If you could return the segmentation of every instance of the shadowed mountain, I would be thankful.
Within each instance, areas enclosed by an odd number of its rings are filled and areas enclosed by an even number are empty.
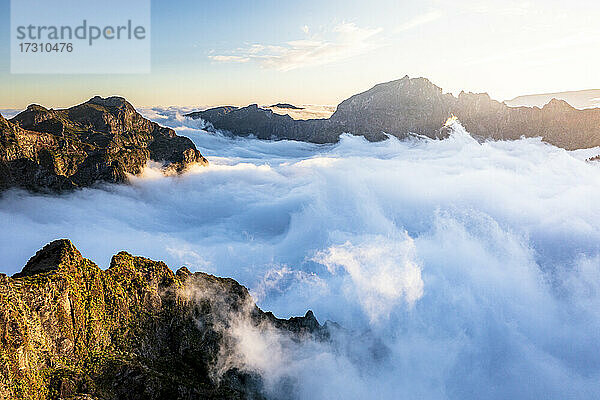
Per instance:
[[[59,191],[92,185],[96,182],[127,182],[127,174],[139,174],[149,160],[163,163],[165,170],[182,171],[193,163],[207,164],[206,160],[188,138],[178,136],[172,129],[163,127],[142,117],[125,99],[118,97],[103,98],[95,97],[84,103],[64,110],[51,110],[38,105],[32,105],[8,121],[0,116],[0,190],[12,187],[19,187],[31,190],[44,190]]]
[[[521,137],[542,137],[544,141],[568,150],[600,146],[600,109],[577,110],[562,100],[552,100],[542,108],[534,107],[511,107],[492,99],[485,93],[478,94],[461,92],[458,97],[444,92],[425,78],[405,78],[377,85],[362,93],[353,96],[339,104],[334,114],[328,119],[294,120],[285,115],[278,115],[269,110],[253,105],[241,108],[233,107],[223,107],[196,112],[186,115],[192,118],[201,118],[211,124],[216,129],[228,131],[235,135],[253,135],[262,139],[287,139],[323,143],[334,143],[345,132],[363,136],[372,141],[383,140],[387,134],[402,138],[412,134],[423,135],[432,138],[444,137],[445,133],[442,127],[448,118],[455,115],[470,133],[484,139],[517,139]]]
[[[303,109],[303,107],[299,107],[288,103],[278,103],[270,106],[270,108],[280,108],[284,109],[301,110]]]
[[[202,119],[211,124],[214,128],[227,131],[239,136],[255,136],[260,139],[287,139],[321,143],[331,143],[336,141],[339,135],[326,129],[328,120],[318,119],[296,120],[285,114],[277,114],[270,109],[260,108],[256,103],[246,107],[240,108],[233,106],[218,107],[203,111],[190,113],[186,115],[194,119]]]
[[[69,240],[57,240],[47,245],[30,259],[21,272],[10,277],[0,273],[0,398],[7,399],[185,399],[264,399],[262,378],[257,373],[243,371],[227,360],[237,359],[236,340],[232,333],[232,326],[244,322],[251,329],[284,335],[294,341],[310,340],[329,341],[328,327],[320,325],[310,310],[305,316],[282,320],[262,311],[255,305],[246,288],[232,279],[220,278],[200,272],[192,273],[184,267],[174,273],[163,263],[121,252],[114,256],[108,269],[103,271],[95,264],[82,256]]]

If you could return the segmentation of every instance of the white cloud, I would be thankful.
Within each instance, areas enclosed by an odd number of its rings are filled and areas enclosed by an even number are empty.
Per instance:
[[[388,318],[393,309],[397,308],[403,299],[411,307],[423,294],[423,283],[420,266],[415,260],[416,249],[412,238],[404,233],[390,239],[384,236],[366,235],[360,243],[355,244],[348,241],[342,245],[332,246],[326,250],[317,254],[315,261],[325,265],[332,274],[336,274],[338,269],[342,269],[349,275],[350,281],[344,286],[344,291],[358,300],[372,322],[376,322]]]
[[[213,61],[228,62],[246,62],[252,60],[260,63],[263,67],[286,71],[309,66],[322,65],[354,57],[372,50],[381,44],[375,38],[382,30],[381,28],[363,28],[351,23],[344,22],[335,26],[329,33],[333,35],[333,39],[325,39],[316,35],[311,38],[289,41],[281,46],[258,44],[254,44],[244,48],[240,48],[228,55],[209,56]],[[302,29],[308,35],[309,28],[305,25]]]
[[[428,12],[417,16],[406,22],[398,27],[396,31],[398,32],[402,32],[413,29],[417,27],[428,23],[433,22],[441,18],[444,14],[439,10],[432,10]]]
[[[333,349],[308,349],[285,338],[263,336],[234,323],[229,332],[238,338],[242,364],[270,379],[282,377],[291,384],[278,387],[300,399],[446,399],[516,398],[587,399],[600,392],[600,366],[597,362],[600,338],[600,204],[600,167],[535,139],[478,143],[457,130],[446,140],[368,142],[360,137],[345,135],[337,145],[323,146],[293,141],[264,141],[207,134],[173,108],[153,108],[149,117],[190,137],[211,161],[211,167],[194,169],[180,176],[135,177],[131,185],[112,185],[55,196],[8,191],[0,199],[0,251],[4,273],[16,273],[43,244],[60,237],[71,238],[84,255],[107,267],[112,253],[122,250],[160,260],[175,268],[184,264],[234,278],[261,296],[259,306],[282,317],[302,314],[310,307],[321,323],[329,319],[341,324],[349,339]],[[378,349],[365,340],[370,336],[383,342]],[[327,266],[313,261],[317,254]]]
[[[250,61],[250,57],[245,57],[233,55],[212,55],[208,56],[211,60],[219,62],[227,62],[244,63]]]
[[[301,39],[288,41],[281,45],[255,44],[233,50],[225,54],[208,56],[214,61],[244,63],[250,61],[255,61],[263,67],[283,71],[288,71],[300,68],[327,64],[352,58],[370,51],[384,45],[390,41],[381,35],[383,28],[367,28],[358,26],[351,22],[341,22],[325,32],[309,35],[310,29],[308,25],[301,26],[301,30],[308,37]],[[444,14],[439,10],[431,10],[423,14],[417,15],[392,31],[396,34],[413,29],[422,25],[433,22],[441,18]]]

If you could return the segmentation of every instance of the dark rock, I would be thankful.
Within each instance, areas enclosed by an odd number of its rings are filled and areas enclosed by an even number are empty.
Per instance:
[[[446,120],[454,114],[471,134],[482,139],[510,140],[522,137],[540,137],[548,143],[570,150],[600,146],[600,109],[577,110],[564,101],[554,99],[542,108],[532,107],[511,107],[492,99],[485,93],[462,93],[457,97],[444,91],[424,78],[405,78],[376,85],[367,91],[353,96],[339,104],[336,111],[329,119],[295,121],[286,115],[278,115],[254,105],[242,108],[213,109],[189,114],[190,118],[201,118],[210,123],[217,129],[229,131],[235,135],[246,135],[253,134],[260,139],[289,139],[320,143],[335,143],[344,132],[362,136],[372,141],[385,140],[386,134],[402,138],[415,134],[436,138],[443,137],[448,133],[442,129]]]
[[[127,174],[139,174],[150,160],[164,163],[165,169],[180,172],[193,163],[206,164],[206,160],[188,138],[177,136],[172,129],[162,127],[142,117],[125,99],[118,97],[103,98],[96,96],[87,102],[64,110],[51,110],[38,105],[32,105],[9,121],[0,116],[0,190],[12,187],[18,187],[36,191],[41,190],[60,191],[92,185],[97,182],[121,183],[127,181]]]
[[[181,279],[186,279],[192,275],[192,274],[186,266],[179,268],[176,272],[176,276]]]
[[[275,114],[272,110],[260,108],[255,103],[246,107],[240,108],[231,106],[225,107],[220,107],[192,113],[185,115],[194,119],[202,119],[211,124],[215,129],[230,132],[237,136],[248,136],[253,135],[258,138],[266,140],[275,139],[283,139],[298,140],[319,143],[331,143],[337,141],[339,134],[331,133],[323,128],[328,125],[328,121],[319,119],[309,120],[294,120],[288,115]]]
[[[300,110],[304,109],[303,107],[299,107],[288,103],[278,103],[270,106],[272,108],[278,108],[289,109]]]
[[[304,317],[282,320],[260,310],[253,302],[246,288],[235,281],[181,268],[176,274],[163,263],[121,252],[113,257],[109,269],[104,271],[80,254],[70,241],[64,239],[50,243],[32,257],[22,271],[11,278],[0,275],[0,398],[19,398],[54,399],[61,398],[102,399],[263,399],[261,375],[221,362],[222,357],[235,356],[235,338],[231,336],[229,326],[245,319],[257,329],[278,329],[295,340],[326,338],[325,330],[310,311]]]
[[[431,137],[437,137],[440,129],[452,113],[452,105],[454,97],[450,94],[443,94],[442,89],[432,84],[425,78],[411,79],[406,76],[400,80],[379,84],[367,91],[353,96],[339,104],[335,112],[329,119],[339,126],[339,130],[364,136],[371,140],[379,140],[385,138],[382,133],[403,137],[410,133],[419,134]]]
[[[208,110],[197,112],[193,112],[186,115],[194,119],[198,119],[201,118],[209,120],[216,120],[222,117],[231,112],[235,111],[239,109],[239,107],[231,106],[224,106],[212,108]]]
[[[57,269],[62,265],[75,265],[81,262],[84,258],[68,239],[60,239],[47,244],[44,248],[40,250],[30,259],[21,272],[14,275],[15,278],[19,277],[28,276],[51,271]]]

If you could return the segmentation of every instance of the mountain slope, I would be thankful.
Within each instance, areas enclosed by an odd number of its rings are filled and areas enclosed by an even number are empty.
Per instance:
[[[285,139],[298,140],[319,143],[331,143],[336,141],[339,135],[332,130],[328,129],[328,120],[318,119],[296,120],[285,114],[279,114],[270,109],[262,108],[255,104],[240,108],[233,106],[227,106],[214,108],[203,111],[193,112],[185,116],[195,119],[202,119],[210,123],[214,128],[227,131],[239,136],[246,136],[253,135],[260,139]]]
[[[191,274],[185,267],[174,273],[163,263],[121,252],[113,257],[109,269],[104,271],[80,254],[69,240],[57,240],[47,245],[33,256],[20,273],[11,278],[0,273],[0,398],[21,399],[52,399],[82,397],[100,399],[261,399],[261,378],[254,373],[243,371],[221,361],[235,350],[235,340],[230,333],[230,325],[243,319],[258,329],[275,329],[298,340],[308,337],[325,338],[328,334],[309,311],[305,317],[280,320],[256,307],[247,290],[232,279],[219,278],[202,273]]]
[[[51,110],[38,105],[32,105],[9,121],[0,116],[0,190],[12,187],[19,187],[31,190],[49,190],[58,191],[91,185],[98,181],[109,182],[125,182],[128,174],[139,174],[149,160],[165,163],[165,168],[179,172],[194,163],[207,164],[206,160],[188,138],[177,136],[172,129],[162,127],[142,117],[125,99],[117,97],[103,98],[95,97],[85,103],[63,110]]]

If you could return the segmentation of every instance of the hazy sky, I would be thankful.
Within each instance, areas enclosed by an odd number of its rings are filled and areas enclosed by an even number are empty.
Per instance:
[[[34,102],[56,107],[67,106],[86,100],[94,95],[122,95],[136,105],[184,105],[201,106],[227,104],[269,103],[279,101],[320,104],[335,104],[352,94],[368,89],[376,83],[400,78],[405,75],[426,77],[446,91],[486,91],[499,100],[531,93],[600,88],[600,3],[596,1],[491,1],[487,0],[427,1],[271,1],[152,1],[152,73],[140,75],[11,75],[9,53],[9,0],[0,0],[0,108],[22,107]]]

